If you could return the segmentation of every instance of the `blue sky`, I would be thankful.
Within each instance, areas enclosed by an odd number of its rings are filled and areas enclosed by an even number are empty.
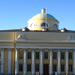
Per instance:
[[[47,10],[47,14],[48,13],[52,15],[60,22],[59,25],[59,29],[64,28],[64,27],[69,30],[75,30],[75,0],[0,0],[0,30],[20,29],[21,28],[28,27],[28,20],[34,16],[35,15],[39,13],[41,13],[41,9],[44,8],[48,9]]]

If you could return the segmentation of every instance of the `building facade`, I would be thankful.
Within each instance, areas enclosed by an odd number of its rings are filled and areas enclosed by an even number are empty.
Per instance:
[[[59,22],[56,18],[51,15],[47,13],[45,9],[44,10],[43,8],[41,13],[36,15],[29,20],[28,23],[28,28],[25,27],[24,29],[10,30],[1,30],[0,33],[0,74],[5,75],[54,75],[54,73],[57,73],[59,75],[75,75],[75,31],[68,30],[64,28],[60,30],[59,29]]]

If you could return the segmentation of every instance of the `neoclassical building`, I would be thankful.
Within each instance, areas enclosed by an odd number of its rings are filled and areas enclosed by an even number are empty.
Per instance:
[[[10,30],[0,30],[0,75],[2,74],[3,75],[56,75],[54,74],[63,75],[75,75],[75,31],[69,30],[68,30],[65,28],[59,30],[59,22],[56,18],[51,15],[47,13],[45,9],[42,9],[41,13],[36,15],[33,17],[28,21],[28,29],[26,26],[24,29]]]

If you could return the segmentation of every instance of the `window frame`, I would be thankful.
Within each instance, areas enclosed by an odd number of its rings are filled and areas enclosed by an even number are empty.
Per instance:
[[[31,64],[27,64],[27,71],[30,72],[31,72]]]
[[[36,59],[39,59],[39,52],[36,52]]]
[[[23,72],[23,64],[20,63],[19,66],[19,71],[22,72]]]
[[[31,52],[27,52],[27,58],[30,59],[31,59]]]
[[[52,27],[54,28],[58,28],[58,26],[55,22]],[[55,24],[56,26],[57,27],[54,26]]]
[[[40,27],[50,27],[49,23],[47,22],[42,22],[40,25]],[[46,26],[42,26],[43,23],[46,23]]]
[[[39,72],[39,64],[35,64],[35,71],[38,72]],[[38,68],[37,69],[37,67],[38,67]]]
[[[53,72],[56,72],[57,70],[57,64],[53,64]]]
[[[48,52],[44,52],[44,59],[48,59]]]
[[[53,52],[53,59],[57,59],[57,52]],[[54,55],[54,53],[55,53],[55,54]]]
[[[69,59],[72,59],[73,58],[72,54],[74,53],[70,52],[69,53]]]
[[[64,72],[65,70],[65,65],[63,64],[61,64],[61,72]]]
[[[65,52],[61,52],[61,59],[65,59]]]
[[[19,59],[23,59],[23,51],[19,51]],[[22,52],[22,57],[21,55]]]
[[[72,72],[73,70],[73,65],[71,64],[69,64],[69,72]]]

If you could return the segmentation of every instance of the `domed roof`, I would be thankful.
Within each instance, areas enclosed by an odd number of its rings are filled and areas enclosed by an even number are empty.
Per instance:
[[[45,17],[54,18],[52,15],[45,13],[41,13],[36,15],[32,18],[42,17]]]
[[[42,12],[41,13],[34,16],[32,17],[35,18],[43,17],[54,18],[54,19],[56,18],[51,15],[47,13],[46,14],[46,9],[42,9]]]

